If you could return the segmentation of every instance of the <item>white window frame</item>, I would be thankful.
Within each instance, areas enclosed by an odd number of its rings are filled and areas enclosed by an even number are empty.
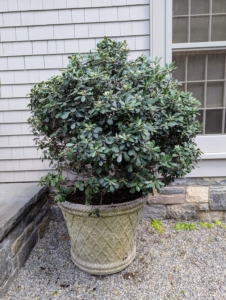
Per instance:
[[[152,58],[161,57],[162,65],[172,62],[172,51],[179,51],[210,50],[226,49],[226,41],[216,42],[181,43],[175,44],[172,43],[172,21],[173,13],[172,8],[173,0],[150,0],[150,54]],[[199,135],[196,139],[196,143],[203,153],[202,160],[199,164],[199,167],[192,171],[187,177],[217,177],[226,176],[226,134],[218,134],[216,135]]]

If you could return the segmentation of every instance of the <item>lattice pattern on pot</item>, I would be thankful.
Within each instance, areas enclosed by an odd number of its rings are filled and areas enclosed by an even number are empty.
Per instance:
[[[98,264],[109,263],[115,262],[115,259],[122,260],[126,259],[125,253],[133,249],[139,217],[141,210],[129,215],[122,215],[119,217],[93,218],[90,217],[84,218],[72,215],[68,215],[66,219],[69,233],[72,241],[76,241],[72,245],[72,250],[77,257],[90,262]]]

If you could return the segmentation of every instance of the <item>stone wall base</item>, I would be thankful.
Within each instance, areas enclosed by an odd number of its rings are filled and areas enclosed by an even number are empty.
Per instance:
[[[169,186],[161,189],[160,193],[155,192],[154,195],[149,195],[147,204],[145,207],[142,215],[144,219],[165,219],[163,218],[179,220],[197,220],[208,221],[219,220],[226,221],[226,177],[224,178],[191,178],[177,179]]]
[[[46,189],[43,189],[43,192],[39,193],[39,194],[35,202],[30,207],[26,209],[26,212],[22,212],[20,218],[13,227],[8,229],[6,235],[1,239],[0,244],[0,298],[4,296],[8,289],[11,283],[16,276],[20,268],[23,267],[30,254],[31,251],[37,243],[43,236],[46,227],[49,221],[49,205],[47,200]]]

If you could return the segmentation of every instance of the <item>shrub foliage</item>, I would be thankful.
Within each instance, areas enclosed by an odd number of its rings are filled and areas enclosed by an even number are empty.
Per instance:
[[[75,54],[69,57],[69,64],[60,76],[54,76],[32,88],[30,95],[31,101],[29,105],[32,112],[29,122],[36,137],[36,142],[39,148],[43,150],[44,159],[48,159],[57,171],[42,178],[40,183],[49,183],[57,188],[57,201],[64,201],[64,197],[73,187],[85,192],[87,205],[91,201],[92,197],[97,194],[102,195],[108,192],[113,192],[120,188],[128,188],[130,193],[141,191],[145,194],[170,183],[176,178],[186,175],[192,170],[200,157],[200,151],[196,146],[194,138],[200,130],[200,125],[196,118],[198,113],[198,102],[189,92],[182,92],[178,90],[178,82],[172,78],[171,74],[174,69],[173,63],[162,68],[158,59],[153,61],[143,55],[134,60],[128,60],[129,51],[126,42],[117,42],[106,38],[97,45],[97,52],[91,52],[87,54]],[[63,178],[62,172],[66,170],[79,174],[81,179],[76,180],[70,188],[62,185]]]

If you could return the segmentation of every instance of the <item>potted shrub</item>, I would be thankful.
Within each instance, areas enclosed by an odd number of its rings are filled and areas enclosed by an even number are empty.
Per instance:
[[[198,102],[190,93],[177,91],[178,83],[172,78],[173,64],[161,67],[158,59],[153,61],[143,55],[134,60],[128,60],[128,50],[126,42],[118,42],[105,38],[97,45],[97,52],[86,54],[75,54],[69,57],[69,64],[60,76],[54,76],[31,89],[30,95],[31,101],[29,106],[32,113],[29,122],[33,130],[38,147],[43,150],[44,159],[48,159],[56,171],[40,179],[41,184],[49,184],[55,188],[55,200],[58,201],[65,218],[71,240],[71,251],[72,259],[79,268],[92,274],[111,274],[124,269],[136,257],[135,237],[140,215],[146,200],[145,196],[171,182],[178,177],[184,176],[192,170],[200,157],[200,152],[193,140],[201,127],[196,119],[198,112]]]

